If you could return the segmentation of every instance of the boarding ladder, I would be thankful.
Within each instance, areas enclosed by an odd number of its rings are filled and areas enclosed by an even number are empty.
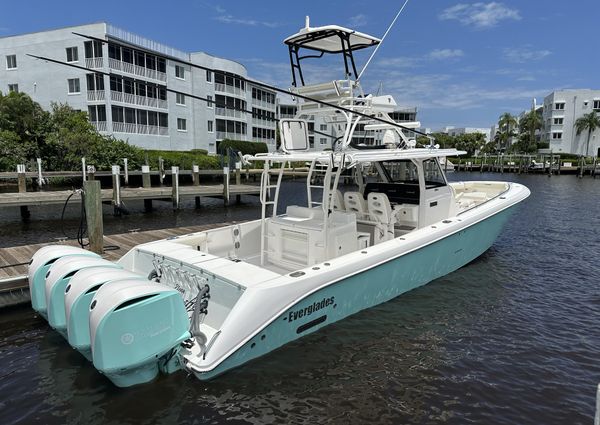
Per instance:
[[[285,163],[281,163],[279,169],[271,169],[270,161],[265,161],[263,171],[261,175],[260,201],[261,203],[261,265],[264,265],[268,249],[266,241],[270,236],[267,232],[266,220],[267,218],[267,207],[272,204],[272,217],[276,217],[279,194]],[[272,184],[272,178],[275,174],[277,177],[276,184]]]

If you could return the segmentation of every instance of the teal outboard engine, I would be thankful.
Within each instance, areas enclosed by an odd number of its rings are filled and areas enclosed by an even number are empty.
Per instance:
[[[73,276],[80,270],[93,267],[109,267],[121,269],[118,264],[96,257],[67,256],[59,259],[52,265],[47,276],[45,286],[45,295],[47,307],[47,318],[50,326],[67,338],[67,327],[65,309],[65,288]]]
[[[96,368],[119,387],[126,387],[150,381],[159,374],[159,366],[176,361],[179,344],[190,337],[189,329],[190,325],[183,299],[178,291],[170,287],[153,282],[145,283],[130,279],[107,283],[98,290],[90,306],[90,333],[93,363]],[[171,366],[167,370],[177,369]]]
[[[45,279],[48,272],[53,263],[60,258],[68,256],[80,256],[100,258],[98,254],[88,251],[78,247],[62,245],[51,245],[39,249],[33,256],[30,262],[28,272],[28,279],[32,306],[35,311],[46,317]]]
[[[93,298],[98,290],[106,283],[110,281],[116,281],[128,279],[131,281],[136,279],[140,283],[148,282],[147,278],[130,271],[103,266],[84,269],[77,272],[71,279],[65,290],[65,310],[67,326],[67,335],[69,344],[85,356],[88,360],[92,361],[89,325],[89,320],[90,306]]]

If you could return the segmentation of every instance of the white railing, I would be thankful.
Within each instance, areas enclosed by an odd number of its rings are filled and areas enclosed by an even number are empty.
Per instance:
[[[220,92],[232,94],[239,96],[245,97],[245,95],[246,91],[236,87],[220,83],[214,83],[214,88],[216,92]]]
[[[98,132],[107,132],[107,122],[105,121],[92,121],[91,124],[95,127]]]
[[[105,99],[105,91],[103,90],[88,90],[87,93],[87,100],[90,101],[104,101]]]
[[[96,57],[92,58],[85,58],[86,67],[89,68],[102,68],[103,66],[103,58],[101,57]]]
[[[158,102],[158,108],[164,109],[168,109],[168,104],[167,100],[159,99]]]
[[[130,104],[135,105],[139,105],[163,109],[168,109],[168,102],[164,100],[137,95],[129,93],[120,92],[111,90],[110,95],[112,101],[117,102]],[[89,99],[89,91],[88,93],[88,101]]]
[[[280,114],[280,118],[283,119],[291,119],[295,117],[295,114]]]
[[[275,127],[275,120],[271,120],[259,118],[253,118],[252,121],[253,124],[256,125],[272,128]]]
[[[150,107],[154,107],[154,108],[158,107],[158,99],[154,98],[147,97],[147,105]]]
[[[136,102],[135,95],[131,93],[123,93],[123,102],[131,104],[135,104]]]
[[[215,110],[215,115],[237,118],[243,118],[242,114],[245,114],[245,112],[228,108],[216,107]]]
[[[247,140],[247,135],[236,133],[217,131],[216,134],[216,138],[219,139],[223,139],[242,140]]]
[[[122,71],[133,75],[142,76],[152,79],[165,82],[167,79],[166,73],[155,70],[149,69],[142,66],[131,63],[121,61],[113,58],[109,58],[109,67],[112,69]]]
[[[110,96],[112,101],[121,102],[123,102],[123,93],[121,92],[111,90],[110,94],[112,95]]]
[[[267,102],[264,100],[260,100],[252,98],[252,105],[260,106],[263,107],[271,109],[275,109],[275,103],[271,103]]]
[[[161,127],[153,125],[149,125],[130,123],[117,122],[113,122],[113,132],[143,134],[166,136],[170,135],[168,127]],[[100,131],[107,131],[105,130],[97,130]],[[106,122],[104,126],[106,129]]]
[[[136,104],[139,105],[146,106],[147,104],[147,100],[148,98],[144,96],[136,95]]]

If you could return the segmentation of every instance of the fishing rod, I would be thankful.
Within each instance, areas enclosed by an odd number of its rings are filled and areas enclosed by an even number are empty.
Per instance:
[[[249,79],[242,76],[236,75],[236,78],[247,83],[263,88],[274,91],[279,93],[291,95],[295,97],[329,107],[375,121],[425,136],[431,140],[435,140],[432,136],[416,129],[404,126],[393,121],[391,121],[372,115],[357,111],[341,106],[330,103],[304,95],[291,92],[291,91],[254,80]],[[182,60],[169,55],[162,55],[170,60],[196,68],[215,73],[222,73],[223,71],[211,68],[187,61]],[[85,38],[103,43],[108,43],[108,40],[103,39],[75,32],[71,33]]]

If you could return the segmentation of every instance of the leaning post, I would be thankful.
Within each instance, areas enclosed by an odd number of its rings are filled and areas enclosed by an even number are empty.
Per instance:
[[[95,180],[83,181],[83,201],[85,206],[87,230],[90,247],[90,250],[98,254],[103,254],[103,220],[102,209],[101,188],[100,181]]]
[[[172,166],[171,170],[172,178],[172,196],[173,208],[174,210],[179,209],[179,197],[180,199],[179,192],[179,167],[175,166]]]

